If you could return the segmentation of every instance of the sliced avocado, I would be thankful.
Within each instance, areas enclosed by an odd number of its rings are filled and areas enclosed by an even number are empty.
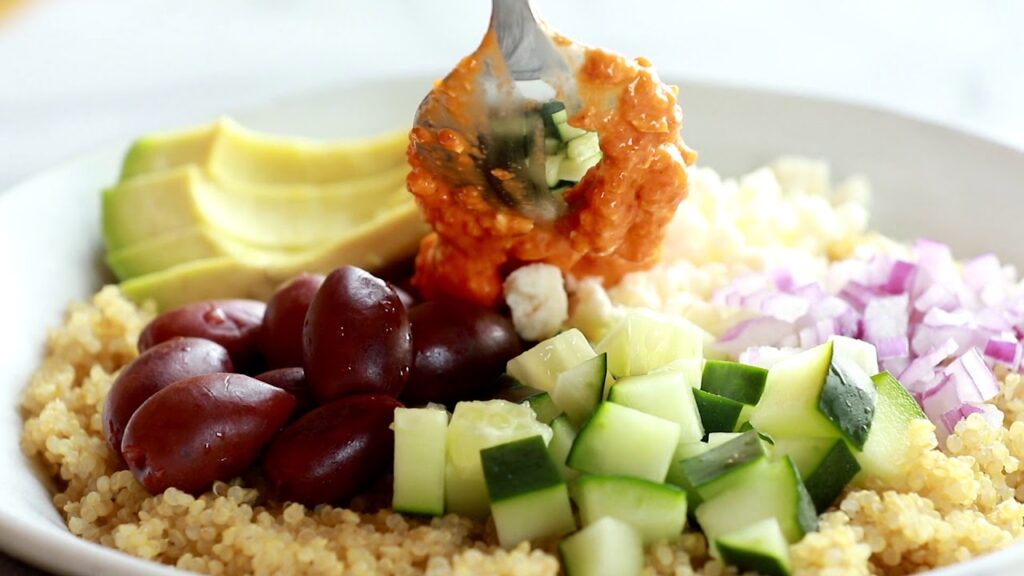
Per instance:
[[[230,119],[224,118],[213,124],[188,130],[150,135],[137,140],[130,149],[122,167],[121,181],[141,175],[195,163],[210,175],[234,181],[269,184],[321,184],[369,176],[405,163],[405,150],[408,144],[407,132],[396,132],[373,138],[329,143],[265,134],[245,129]]]
[[[199,300],[240,297],[268,299],[280,283],[301,272],[327,272],[343,264],[355,265],[373,271],[414,253],[421,237],[429,230],[415,204],[410,202],[392,209],[341,237],[321,250],[275,255],[260,251],[252,252],[252,260],[246,261],[228,255],[184,262],[171,267],[122,282],[121,290],[135,301],[154,300],[160,310]]]
[[[338,237],[341,232],[365,222],[383,209],[414,201],[403,188],[408,168],[400,164],[374,175],[321,185],[295,184],[267,185],[228,180],[203,173],[198,167],[191,165],[139,176],[105,191],[103,197],[103,228],[108,250],[116,252],[170,233],[201,226],[213,233],[226,235],[238,241],[275,250],[292,250],[318,247]]]

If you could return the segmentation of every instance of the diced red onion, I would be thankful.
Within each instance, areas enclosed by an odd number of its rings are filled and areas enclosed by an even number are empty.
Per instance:
[[[979,402],[986,401],[996,396],[999,391],[999,383],[992,371],[987,366],[976,348],[972,348],[952,362],[944,369],[944,373],[952,380],[962,392],[963,400],[968,401],[975,401],[971,396],[976,394]]]
[[[915,264],[902,260],[898,260],[893,263],[883,289],[890,294],[902,294],[909,291],[914,274],[918,268]]]
[[[886,338],[874,343],[876,347],[879,360],[885,360],[909,357],[910,351],[909,343],[906,336],[897,336],[899,337]]]
[[[927,381],[933,377],[939,365],[956,352],[958,346],[955,340],[949,338],[945,343],[933,348],[929,352],[920,355],[910,362],[906,369],[900,373],[898,379],[912,391],[911,386]]]
[[[781,348],[770,346],[754,346],[747,349],[740,353],[737,360],[741,363],[748,364],[761,367],[766,369],[770,368],[779,362],[800,352],[799,348]]]
[[[726,354],[736,354],[752,346],[781,344],[787,335],[791,334],[792,324],[775,318],[765,317],[760,317],[743,321],[733,326],[722,335],[715,344],[715,348]]]
[[[1000,337],[992,337],[986,344],[984,352],[984,356],[991,359],[995,362],[1003,365],[1014,371],[1017,370],[1020,365],[1024,349],[1021,344],[1016,338]]]
[[[867,304],[864,313],[864,339],[878,346],[883,342],[901,338],[906,339],[908,333],[909,311],[909,300],[907,295],[877,297]]]

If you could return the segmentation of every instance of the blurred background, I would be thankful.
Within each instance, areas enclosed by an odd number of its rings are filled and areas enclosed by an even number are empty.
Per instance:
[[[187,124],[315,88],[375,76],[443,72],[475,48],[487,23],[490,2],[477,0],[0,0],[0,189],[43,168],[104,145],[119,143],[142,132]],[[542,13],[554,27],[579,40],[651,59],[666,77],[747,85],[862,102],[954,124],[1024,147],[1024,3],[1013,0],[962,1],[944,0],[825,2],[818,0],[536,0]]]

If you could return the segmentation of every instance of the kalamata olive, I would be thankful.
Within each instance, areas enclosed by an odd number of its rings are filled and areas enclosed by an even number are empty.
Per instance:
[[[397,284],[387,283],[395,292],[398,296],[400,300],[407,310],[416,305],[417,301],[415,297],[409,290]]]
[[[357,267],[345,266],[328,275],[313,301],[306,316],[303,333],[304,368],[314,394],[322,404],[343,396],[362,393],[375,393],[398,396],[407,381],[413,357],[412,341],[407,312],[396,293],[382,280]]]
[[[171,338],[180,336],[205,338],[221,345],[228,350],[236,370],[246,372],[258,370],[261,363],[259,352],[259,335],[266,304],[253,300],[236,299],[197,302],[164,312],[152,321],[140,335],[138,345],[140,352]]]
[[[308,413],[284,429],[270,445],[263,459],[263,471],[272,489],[280,499],[311,505],[339,502],[349,499],[382,475],[393,460],[394,435],[391,429],[394,409],[402,406],[396,399],[381,395],[359,395],[346,397],[324,405]]]
[[[104,405],[103,418],[104,432],[109,444],[114,451],[120,454],[122,437],[127,423],[141,404],[158,391],[177,381],[204,374],[233,371],[233,365],[227,350],[222,346],[207,339],[178,337],[162,342],[148,349],[120,371],[108,394]]]
[[[297,401],[294,417],[297,417],[315,407],[316,403],[305,377],[304,369],[300,367],[288,367],[275,369],[256,376],[257,379],[282,389],[294,396]]]
[[[472,303],[453,300],[436,300],[417,305],[409,311],[415,353],[413,371],[401,397],[408,405],[435,402],[453,405],[460,400],[483,398],[493,389],[496,378],[504,371],[507,361],[521,352],[521,343],[511,322],[505,317],[491,310]]]
[[[217,480],[228,481],[253,464],[269,441],[288,420],[296,404],[295,398],[283,390],[250,377],[238,374],[214,373],[181,380],[162,389],[143,403],[128,422],[122,443],[122,453],[133,474],[150,493],[158,494],[170,487],[197,494],[207,489]]]
[[[309,307],[324,279],[324,275],[302,274],[293,278],[278,288],[267,304],[260,335],[260,348],[269,368],[280,368],[298,366],[302,365],[302,334],[304,320]]]

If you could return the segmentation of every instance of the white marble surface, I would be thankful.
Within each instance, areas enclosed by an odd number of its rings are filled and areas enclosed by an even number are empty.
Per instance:
[[[0,189],[43,168],[138,133],[205,120],[216,115],[321,86],[369,76],[443,71],[475,47],[485,26],[490,2],[479,0],[20,0],[21,4],[0,18]],[[1013,0],[966,1],[936,0],[825,2],[818,0],[536,0],[548,21],[568,35],[632,55],[646,55],[667,75],[765,87],[865,102],[961,125],[1024,147],[1024,3]]]

